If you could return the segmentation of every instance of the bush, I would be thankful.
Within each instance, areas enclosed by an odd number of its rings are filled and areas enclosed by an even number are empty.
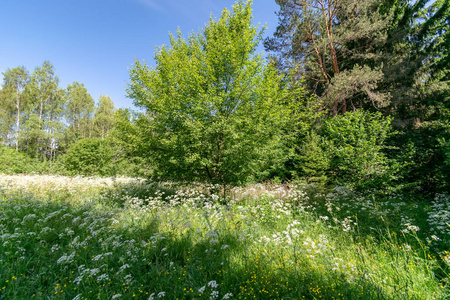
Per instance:
[[[67,170],[71,175],[84,175],[88,176],[92,175],[109,176],[114,175],[110,163],[113,157],[113,152],[107,141],[97,138],[85,138],[71,145],[64,157],[64,163]]]
[[[447,193],[450,189],[450,126],[449,122],[437,121],[423,123],[417,128],[399,132],[399,134],[391,137],[390,143],[402,151],[390,154],[404,165],[401,174],[405,185],[409,192],[433,195],[436,193]]]
[[[323,183],[327,181],[327,173],[329,172],[330,164],[330,159],[322,148],[323,138],[315,133],[316,132],[312,132],[307,135],[297,157],[297,162],[296,166],[300,171],[302,175],[306,176],[309,182],[319,182]]]
[[[35,171],[35,166],[37,162],[20,151],[17,151],[7,146],[0,146],[0,172],[8,174],[23,173],[27,173]]]
[[[399,165],[393,160],[388,159],[383,152],[386,140],[392,133],[390,118],[383,118],[380,113],[369,113],[361,110],[341,116],[325,119],[319,129],[306,138],[300,152],[299,159],[299,167],[301,174],[310,178],[315,177],[325,179],[330,183],[359,188],[365,188],[386,185],[394,178]]]

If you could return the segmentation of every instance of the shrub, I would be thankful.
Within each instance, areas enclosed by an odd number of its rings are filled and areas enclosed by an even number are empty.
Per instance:
[[[359,188],[364,188],[385,185],[393,179],[398,167],[396,162],[387,158],[383,151],[386,139],[392,134],[391,119],[382,117],[380,113],[369,113],[362,110],[348,113],[343,116],[338,116],[324,120],[320,128],[305,139],[299,159],[299,168],[303,176],[314,177],[325,179],[330,183]]]
[[[35,162],[31,158],[19,151],[17,151],[7,146],[0,146],[0,172],[8,174],[21,173],[25,173],[34,171],[33,167]]]
[[[449,122],[436,121],[422,123],[418,128],[402,131],[390,139],[390,143],[401,150],[390,154],[403,164],[402,173],[404,184],[410,192],[434,195],[436,192],[441,193],[450,191],[450,126]]]
[[[311,133],[307,135],[297,157],[297,163],[296,167],[300,170],[301,174],[307,177],[308,181],[327,182],[327,174],[329,170],[330,166],[330,160],[326,153],[321,147],[323,140],[324,139],[312,131]]]
[[[113,157],[113,152],[108,144],[107,140],[103,140],[98,138],[85,138],[71,145],[64,157],[64,163],[67,171],[73,175],[96,175],[105,176],[114,175],[109,164]]]

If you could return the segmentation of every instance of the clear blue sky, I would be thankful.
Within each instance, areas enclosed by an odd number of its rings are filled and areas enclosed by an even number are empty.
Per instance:
[[[128,70],[135,58],[153,65],[154,47],[169,43],[168,32],[175,33],[179,27],[185,36],[192,32],[198,32],[209,20],[211,12],[217,19],[226,6],[229,10],[235,1],[231,0],[0,0],[0,72],[23,65],[31,72],[45,60],[49,60],[53,64],[60,81],[60,86],[64,88],[75,80],[84,84],[96,102],[101,94],[110,95],[117,107],[132,107],[132,100],[126,97],[125,90],[129,79]],[[278,21],[275,12],[279,9],[274,0],[254,0],[253,7],[254,23],[267,24],[266,36],[271,36],[275,30]],[[261,45],[258,52],[265,51]]]

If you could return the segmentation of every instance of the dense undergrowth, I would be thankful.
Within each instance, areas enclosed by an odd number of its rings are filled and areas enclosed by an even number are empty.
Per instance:
[[[384,196],[372,191],[357,193],[341,187],[325,190],[313,185],[255,185],[227,190],[224,196],[221,186],[148,182],[144,180],[46,176],[14,176],[0,175],[0,299],[157,299],[396,299],[444,299],[450,297],[449,289],[450,199],[448,195],[439,195],[431,202],[421,202],[399,196]]]

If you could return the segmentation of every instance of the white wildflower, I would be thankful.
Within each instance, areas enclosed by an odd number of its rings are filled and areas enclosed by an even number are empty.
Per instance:
[[[440,241],[441,239],[435,235],[432,235],[431,238],[436,241]]]
[[[218,291],[214,291],[209,295],[213,298],[218,298],[219,296],[219,292]]]
[[[82,298],[82,294],[79,294],[75,296],[72,300],[81,300]]]

